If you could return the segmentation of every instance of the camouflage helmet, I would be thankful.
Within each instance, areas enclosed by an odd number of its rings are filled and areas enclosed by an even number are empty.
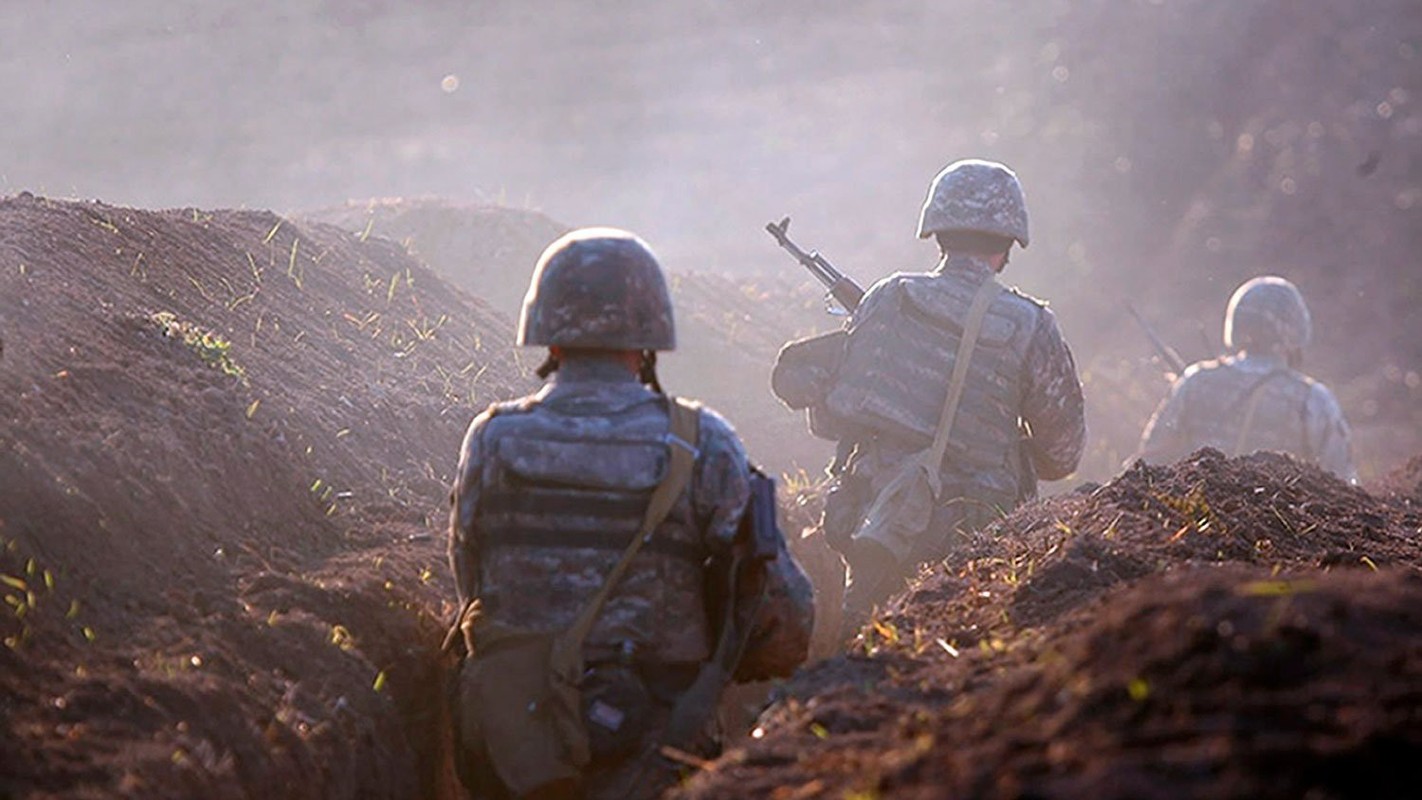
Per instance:
[[[524,345],[631,350],[672,350],[675,346],[673,313],[667,285],[657,258],[645,242],[629,232],[611,228],[584,228],[567,233],[547,247],[538,261],[522,305],[516,343]]]
[[[1303,297],[1295,285],[1286,279],[1275,276],[1262,276],[1248,280],[1235,291],[1228,304],[1224,327],[1224,340],[1226,347],[1233,351],[1242,350],[1285,353],[1300,351],[1307,346],[1311,336],[1311,318]]]
[[[923,206],[918,227],[918,236],[923,239],[940,232],[955,231],[975,231],[1014,239],[1025,248],[1029,242],[1028,219],[1023,190],[1015,172],[1001,163],[976,159],[964,159],[948,165],[935,177]]]

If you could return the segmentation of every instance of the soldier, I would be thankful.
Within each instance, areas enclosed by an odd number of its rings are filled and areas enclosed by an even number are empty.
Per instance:
[[[1228,304],[1224,326],[1224,342],[1231,355],[1190,365],[1178,378],[1145,427],[1137,456],[1151,463],[1171,463],[1206,445],[1234,456],[1262,449],[1286,452],[1316,464],[1353,484],[1359,479],[1352,458],[1349,428],[1330,389],[1299,371],[1302,354],[1311,337],[1311,316],[1297,286],[1282,277],[1260,276],[1247,281],[1235,291]]]
[[[1046,303],[996,283],[1013,243],[1028,245],[1028,215],[1018,177],[1002,163],[965,159],[947,166],[934,179],[921,213],[918,236],[937,238],[942,258],[934,271],[892,274],[870,288],[842,333],[788,345],[776,370],[777,393],[793,407],[808,407],[816,433],[840,440],[822,524],[828,542],[843,553],[851,571],[845,599],[844,633],[851,634],[926,561],[944,557],[961,534],[980,528],[1036,494],[1037,478],[1060,479],[1074,471],[1082,454],[1085,431],[1083,397],[1071,354]]]
[[[494,406],[474,419],[464,440],[453,495],[449,556],[463,612],[459,626],[468,653],[458,681],[456,719],[461,780],[479,797],[651,797],[675,775],[661,750],[668,727],[680,727],[683,739],[669,743],[702,757],[714,754],[714,731],[682,712],[694,683],[703,693],[712,675],[711,702],[729,673],[747,681],[789,675],[805,657],[813,613],[809,583],[775,529],[774,558],[753,575],[736,556],[754,507],[752,470],[735,431],[709,408],[663,396],[655,374],[655,352],[674,348],[672,307],[661,268],[645,242],[623,230],[592,228],[571,232],[547,247],[536,267],[519,319],[518,344],[549,348],[538,376],[549,379],[538,393]],[[716,664],[732,627],[749,632],[737,641],[744,654],[735,665]]]

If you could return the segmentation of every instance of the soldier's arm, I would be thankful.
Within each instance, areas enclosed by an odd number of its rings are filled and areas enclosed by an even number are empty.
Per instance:
[[[1352,452],[1351,432],[1335,396],[1324,384],[1315,382],[1306,401],[1304,423],[1312,450],[1320,466],[1346,481],[1356,484],[1359,479]]]
[[[1030,429],[1029,451],[1039,477],[1046,480],[1057,480],[1065,477],[1076,469],[1083,454],[1086,430],[1082,389],[1072,355],[1050,310],[1043,307],[1034,335],[1029,343],[1024,366],[1026,391],[1024,395],[1023,417]]]
[[[492,415],[486,412],[477,416],[470,425],[463,440],[458,467],[451,494],[451,509],[448,548],[448,555],[460,606],[478,594],[477,549],[477,509],[480,487],[480,474],[483,463],[483,431]]]
[[[701,411],[697,458],[691,497],[694,512],[708,550],[713,554],[724,553],[733,541],[750,495],[748,462],[744,448],[729,423],[713,410],[703,407]]]
[[[738,680],[762,679],[774,676],[788,676],[806,658],[813,625],[813,591],[807,576],[790,554],[783,538],[777,545],[777,558],[768,565],[760,582],[741,583],[738,596],[730,600],[736,603],[752,603],[763,587],[764,596],[736,675]],[[708,408],[703,411],[700,441],[701,456],[693,495],[699,520],[703,520],[712,552],[723,551],[737,535],[750,495],[748,462],[744,448],[728,422]],[[711,586],[724,585],[724,581],[712,579]],[[715,598],[712,605],[724,602],[726,598]],[[721,559],[722,568],[729,564]]]

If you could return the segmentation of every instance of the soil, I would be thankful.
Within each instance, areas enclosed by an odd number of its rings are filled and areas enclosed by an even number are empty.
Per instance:
[[[268,212],[176,210],[153,212],[25,195],[0,201],[0,420],[0,580],[5,580],[0,675],[7,735],[0,747],[0,797],[451,796],[441,748],[438,648],[452,595],[442,552],[444,500],[462,429],[478,408],[532,387],[511,346],[509,322],[481,301],[443,283],[395,243],[317,224],[298,224]]]
[[[1374,496],[1280,455],[1261,454],[1233,460],[1208,449],[1173,467],[1135,467],[1104,486],[1043,501],[1019,509],[924,575],[861,634],[855,654],[820,662],[781,688],[781,699],[762,716],[756,737],[689,781],[673,797],[1331,797],[1411,795],[1410,761],[1422,754],[1422,613],[1422,512],[1405,498]]]
[[[449,478],[464,425],[490,400],[525,393],[535,384],[511,339],[513,320],[420,259],[381,234],[255,211],[141,210],[21,195],[0,201],[0,591],[0,698],[5,714],[0,797],[459,797],[449,758],[443,628],[453,611],[442,536]],[[895,599],[844,654],[834,636],[844,568],[815,532],[820,486],[801,475],[783,481],[782,525],[815,581],[820,609],[813,662],[783,686],[744,688],[729,704],[752,714],[771,696],[753,731],[671,794],[678,797],[1199,796],[1384,796],[1401,793],[1422,744],[1422,576],[1422,456],[1363,490],[1280,454],[1228,458],[1207,449],[1174,466],[1135,465],[1102,485],[1088,484],[1025,506],[969,540]],[[691,325],[750,360],[764,359],[775,339],[734,319],[793,327],[801,313],[778,288],[756,291],[730,278],[674,277]],[[536,216],[491,207],[453,217],[480,253],[528,251],[558,226]],[[752,413],[741,427],[747,439],[775,440],[777,429]]]

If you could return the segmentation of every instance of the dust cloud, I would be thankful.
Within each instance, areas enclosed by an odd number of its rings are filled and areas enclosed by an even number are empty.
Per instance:
[[[1129,456],[1143,420],[1166,387],[1146,343],[1120,306],[1131,297],[1181,351],[1198,358],[1217,352],[1223,302],[1241,279],[1264,271],[1288,275],[1310,296],[1318,329],[1309,368],[1336,389],[1356,429],[1364,476],[1381,474],[1418,451],[1422,390],[1422,312],[1418,312],[1422,192],[1422,8],[1407,0],[1221,3],[1204,0],[1020,0],[932,3],[903,0],[832,8],[807,0],[771,2],[452,2],[215,0],[193,5],[137,0],[123,4],[49,3],[0,17],[0,191],[83,197],[144,207],[245,207],[297,212],[356,198],[427,195],[537,209],[568,225],[614,224],[641,232],[672,268],[752,275],[796,269],[761,231],[765,221],[792,214],[796,234],[865,284],[893,270],[928,268],[936,253],[911,235],[927,181],[947,161],[970,155],[1001,159],[1020,171],[1031,204],[1034,245],[1015,256],[1006,278],[1053,302],[1087,381],[1094,445],[1081,476],[1101,479]]]

